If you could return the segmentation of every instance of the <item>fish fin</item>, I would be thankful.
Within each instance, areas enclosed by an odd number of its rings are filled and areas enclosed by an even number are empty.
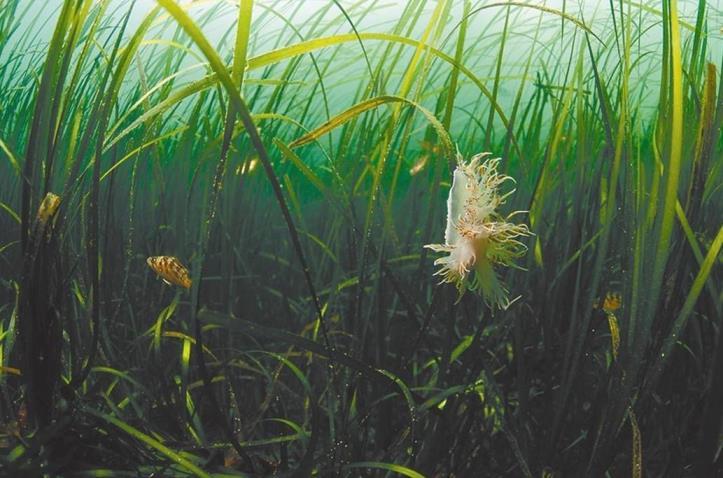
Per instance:
[[[168,285],[168,286],[172,286],[173,284],[167,280],[166,279],[162,279],[164,283]]]

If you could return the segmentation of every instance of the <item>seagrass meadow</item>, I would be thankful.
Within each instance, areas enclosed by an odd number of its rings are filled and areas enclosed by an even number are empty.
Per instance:
[[[723,256],[723,4],[717,1],[271,0],[198,1],[158,0],[0,0],[0,476],[17,477],[523,477],[713,477],[723,472],[723,348],[721,343]]]

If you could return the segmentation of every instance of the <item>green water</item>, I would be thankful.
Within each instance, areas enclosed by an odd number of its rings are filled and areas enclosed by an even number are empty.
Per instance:
[[[4,0],[0,7],[0,467],[7,476],[556,476],[714,476],[720,465],[720,416],[723,401],[721,251],[723,244],[722,5],[703,1],[630,2],[314,1],[173,2]]]

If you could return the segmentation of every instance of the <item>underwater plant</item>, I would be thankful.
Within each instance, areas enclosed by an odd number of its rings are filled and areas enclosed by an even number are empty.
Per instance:
[[[290,2],[281,0],[224,2],[88,0],[2,1],[0,12],[0,476],[404,476],[408,477],[715,476],[719,467],[723,385],[723,341],[720,334],[723,233],[723,167],[720,10],[713,2],[480,2],[476,1]]]
[[[434,274],[442,277],[442,283],[454,283],[458,290],[460,299],[467,288],[481,294],[488,305],[505,309],[511,304],[508,291],[494,270],[494,265],[510,266],[527,251],[527,247],[517,239],[531,234],[526,224],[515,224],[508,221],[515,215],[524,211],[516,211],[504,218],[496,211],[515,190],[500,195],[499,188],[505,182],[514,179],[497,171],[500,158],[484,159],[491,153],[483,153],[473,156],[467,163],[458,152],[457,162],[447,203],[447,222],[444,244],[429,244],[424,247],[449,254],[439,258],[433,263],[442,267]],[[474,270],[474,277],[470,280],[469,275]]]

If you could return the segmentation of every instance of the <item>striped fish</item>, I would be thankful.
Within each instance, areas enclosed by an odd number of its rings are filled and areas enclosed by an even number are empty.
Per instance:
[[[172,256],[153,256],[147,258],[147,265],[155,272],[169,285],[177,285],[189,289],[192,283],[190,278],[188,269],[182,265],[178,258]]]

